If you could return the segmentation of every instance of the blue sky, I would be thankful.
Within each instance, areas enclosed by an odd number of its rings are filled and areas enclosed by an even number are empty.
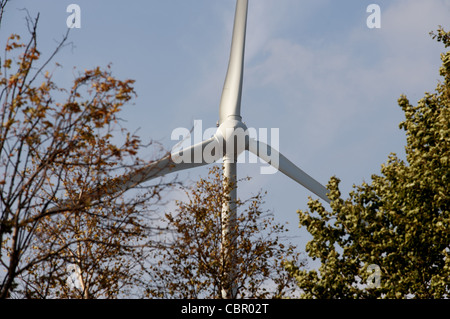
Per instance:
[[[441,25],[449,31],[450,0],[392,0],[388,1],[324,0],[249,0],[246,56],[242,108],[242,116],[248,127],[261,128],[279,128],[281,152],[305,171],[325,185],[333,174],[341,179],[341,190],[345,198],[354,185],[369,180],[372,174],[377,173],[392,151],[404,158],[405,135],[397,126],[404,118],[396,100],[405,93],[414,105],[427,91],[433,91],[439,78],[440,54],[445,49],[427,34]],[[74,77],[73,66],[81,70],[112,63],[113,74],[120,79],[134,79],[137,96],[134,106],[125,109],[122,117],[127,120],[126,127],[133,132],[137,127],[143,140],[151,139],[159,141],[168,151],[177,142],[169,140],[173,129],[180,127],[191,128],[195,120],[203,120],[203,128],[214,127],[218,118],[219,103],[228,61],[235,4],[235,0],[95,1],[13,1],[9,4],[0,35],[0,42],[11,32],[25,34],[24,12],[17,9],[26,7],[33,17],[40,11],[38,46],[43,54],[49,54],[66,30],[67,6],[73,2],[81,7],[81,28],[71,30],[70,38],[74,47],[67,47],[54,59],[64,66],[54,75],[67,86]],[[308,197],[311,193],[282,174],[262,175],[258,172],[261,164],[241,164],[238,168],[239,177],[251,176],[252,180],[239,186],[239,194],[243,199],[261,189],[268,191],[265,208],[272,210],[279,222],[290,222],[291,235],[301,236],[298,243],[301,249],[309,238],[305,232],[299,231],[296,210],[307,208]],[[366,7],[373,2],[381,7],[381,29],[368,29]],[[206,175],[207,167],[179,174],[179,180],[192,181]]]

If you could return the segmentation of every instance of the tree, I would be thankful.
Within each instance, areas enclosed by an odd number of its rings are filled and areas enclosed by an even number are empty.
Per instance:
[[[119,112],[134,97],[133,80],[119,80],[113,77],[110,65],[103,70],[99,67],[79,73],[70,89],[60,88],[53,80],[53,74],[61,67],[57,63],[53,71],[45,71],[52,59],[64,46],[68,36],[68,31],[48,60],[41,62],[36,40],[39,15],[33,20],[28,14],[27,21],[29,40],[22,43],[20,35],[12,34],[7,40],[0,71],[0,298],[13,297],[45,298],[50,297],[117,297],[125,286],[131,286],[148,240],[151,236],[146,209],[158,200],[163,184],[150,188],[143,187],[140,195],[125,197],[122,193],[102,195],[106,187],[115,181],[117,176],[127,176],[128,172],[136,170],[146,164],[138,156],[140,150],[145,146],[138,137],[121,126]],[[66,284],[71,275],[71,269],[77,273],[77,282],[71,286]],[[6,1],[0,1],[0,21],[5,11]]]
[[[393,153],[381,168],[381,175],[373,175],[371,184],[364,183],[351,192],[349,199],[343,200],[339,188],[339,178],[332,177],[328,185],[332,211],[328,212],[317,200],[308,202],[309,212],[299,211],[300,227],[306,227],[313,238],[305,247],[310,257],[320,259],[321,265],[318,270],[307,271],[298,269],[295,265],[287,265],[288,270],[296,279],[305,298],[448,298],[450,294],[450,165],[450,51],[440,55],[443,63],[440,73],[444,80],[438,83],[436,93],[426,93],[416,106],[411,105],[406,96],[401,96],[398,102],[405,114],[405,119],[399,126],[407,132],[406,163]],[[434,38],[443,42],[446,48],[450,46],[450,34],[439,28],[437,33],[430,33]]]
[[[186,191],[188,198],[187,202],[178,201],[176,212],[167,213],[165,219],[172,234],[156,252],[154,258],[158,261],[150,269],[148,274],[152,277],[148,289],[149,296],[160,298],[222,298],[222,289],[234,283],[238,290],[237,298],[261,298],[290,296],[296,290],[292,279],[282,267],[285,260],[293,260],[300,266],[295,246],[282,244],[281,237],[286,231],[283,225],[276,224],[271,217],[261,210],[263,194],[258,194],[246,201],[237,200],[236,206],[241,212],[237,218],[236,227],[233,231],[236,239],[235,243],[223,239],[221,225],[222,203],[229,198],[229,194],[234,184],[223,190],[220,167],[215,166],[210,171],[207,179],[202,179],[191,189]],[[226,254],[236,256],[236,261],[225,258],[225,251],[236,249],[235,253]],[[230,282],[229,273],[234,274]]]

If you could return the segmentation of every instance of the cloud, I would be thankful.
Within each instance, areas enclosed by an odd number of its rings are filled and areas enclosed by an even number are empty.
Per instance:
[[[290,100],[289,111],[299,115],[321,115],[322,127],[327,127],[331,130],[335,130],[340,126],[332,124],[345,122],[349,116],[357,116],[364,107],[373,107],[386,97],[393,98],[394,94],[398,97],[404,90],[412,92],[422,91],[426,86],[433,88],[439,62],[437,47],[429,37],[428,32],[436,28],[438,24],[444,24],[449,15],[449,7],[445,1],[408,1],[396,1],[382,12],[382,30],[371,30],[363,25],[355,25],[351,31],[336,38],[329,38],[325,26],[323,32],[324,38],[320,45],[303,44],[294,38],[285,38],[278,36],[273,32],[260,32],[267,34],[264,39],[254,40],[248,69],[246,83],[249,87],[275,90]],[[267,14],[268,26],[276,24],[276,20],[282,20],[283,16],[271,15],[272,3],[260,2],[255,15],[259,14],[259,20],[266,21],[263,14]],[[296,106],[301,102],[301,109]]]

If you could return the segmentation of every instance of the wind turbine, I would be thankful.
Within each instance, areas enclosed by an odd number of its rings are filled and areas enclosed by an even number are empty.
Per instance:
[[[248,0],[237,0],[236,7],[231,49],[228,69],[223,89],[219,110],[219,126],[214,136],[202,142],[171,154],[140,169],[109,181],[106,185],[90,194],[101,197],[127,191],[139,184],[167,174],[209,164],[223,158],[223,165],[224,187],[228,185],[235,185],[237,173],[237,157],[245,150],[252,152],[277,169],[315,194],[325,201],[330,202],[327,196],[327,189],[322,185],[303,171],[275,149],[268,145],[249,136],[247,126],[242,122],[241,111],[241,102],[245,45],[248,5]],[[229,201],[222,206],[222,242],[235,243],[233,231],[236,220],[236,202],[237,194],[236,187],[233,187],[229,196]],[[223,290],[222,294],[224,298],[234,298],[237,293],[236,287],[231,283],[228,288]],[[224,256],[233,260],[234,251],[224,251]],[[63,205],[53,209],[73,208],[73,206]],[[228,275],[231,282],[233,277],[233,270]]]

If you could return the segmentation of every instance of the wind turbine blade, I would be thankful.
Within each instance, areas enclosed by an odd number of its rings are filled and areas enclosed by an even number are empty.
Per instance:
[[[223,89],[219,111],[220,116],[219,123],[223,123],[229,116],[236,116],[240,121],[240,110],[242,90],[243,75],[245,44],[247,18],[248,4],[248,0],[237,0],[234,25],[233,32],[231,49],[228,69]]]
[[[145,166],[137,170],[113,179],[108,180],[102,185],[98,187],[88,194],[83,195],[84,198],[89,198],[95,201],[99,201],[102,197],[111,196],[122,193],[137,186],[142,183],[174,172],[198,167],[212,163],[220,158],[222,155],[220,151],[220,144],[214,136],[209,139],[202,142],[166,156],[159,160],[152,162]],[[46,212],[51,213],[55,211],[69,210],[74,208],[73,204],[66,201],[55,207],[51,208]]]
[[[116,186],[112,186],[108,193],[113,192],[113,193],[125,191],[138,185],[139,184],[164,175],[178,171],[199,167],[213,162],[220,158],[219,152],[206,154],[205,149],[217,148],[219,144],[215,137],[211,137],[211,138],[195,145],[189,147],[167,156],[136,171],[120,177],[118,179],[120,183],[112,183],[117,185]]]
[[[217,148],[219,144],[215,137],[211,137],[211,138],[195,145],[191,146],[165,157],[159,161],[153,162],[135,172],[126,175],[120,178],[124,183],[120,185],[118,191],[125,191],[143,182],[174,172],[197,167],[212,163],[220,158],[221,154],[214,149]],[[212,147],[215,151],[215,155],[208,152],[210,154],[205,154],[207,149],[211,150]]]
[[[330,204],[330,200],[327,196],[328,190],[322,185],[294,164],[275,149],[264,143],[251,138],[250,138],[247,146],[247,150],[253,153],[280,171],[312,192]]]

